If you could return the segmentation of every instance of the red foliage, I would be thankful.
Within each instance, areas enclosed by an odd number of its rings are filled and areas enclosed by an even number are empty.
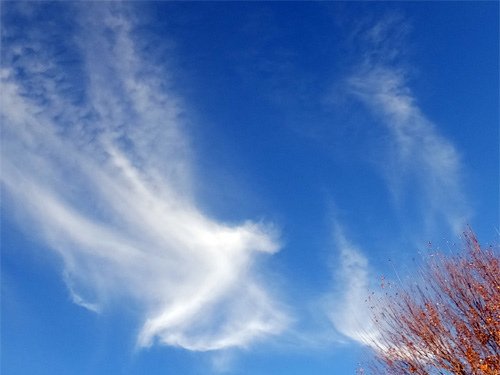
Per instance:
[[[377,359],[371,367],[372,372],[386,374],[447,374],[500,375],[500,259],[492,248],[482,249],[473,232],[469,230],[465,234],[465,252],[453,257],[448,257],[441,255],[434,256],[420,272],[422,283],[408,288],[401,286],[381,300],[374,309],[374,319],[380,331],[380,338],[372,344],[377,348]]]

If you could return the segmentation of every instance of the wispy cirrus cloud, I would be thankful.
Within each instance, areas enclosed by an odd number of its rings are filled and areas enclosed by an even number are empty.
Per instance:
[[[331,297],[332,302],[329,305],[329,316],[332,323],[337,331],[346,337],[366,345],[372,345],[378,339],[378,330],[374,323],[370,318],[370,305],[368,301],[372,279],[370,272],[369,261],[362,251],[347,238],[342,227],[337,223],[334,224],[333,235],[335,245],[339,259],[334,274],[335,285],[337,285],[337,289]]]
[[[438,132],[435,125],[427,118],[418,106],[405,80],[404,73],[382,66],[376,66],[371,69],[360,71],[348,79],[349,90],[376,114],[386,128],[389,136],[389,148],[388,162],[385,167],[384,174],[388,179],[389,187],[397,201],[411,200],[418,205],[419,217],[427,230],[440,221],[444,221],[455,234],[461,232],[469,214],[469,208],[465,200],[461,175],[462,168],[459,153],[452,143]]]
[[[147,62],[131,18],[120,4],[93,4],[70,6],[71,33],[49,21],[43,34],[35,21],[28,30],[20,31],[4,23],[4,56],[1,70],[2,90],[1,116],[3,125],[2,164],[2,186],[10,201],[8,208],[23,214],[25,230],[35,232],[63,258],[65,279],[75,302],[94,311],[125,304],[137,310],[143,318],[138,338],[138,346],[149,346],[156,342],[201,351],[245,346],[260,338],[281,332],[288,324],[288,315],[260,280],[254,262],[260,254],[271,254],[279,250],[280,244],[275,229],[262,223],[247,221],[238,225],[226,224],[208,216],[198,208],[192,187],[197,181],[192,172],[192,152],[185,129],[187,112],[168,79],[168,72]],[[22,10],[11,4],[5,17],[12,11],[22,17],[36,17],[38,4],[22,5]],[[68,52],[56,51],[66,43]]]
[[[363,51],[359,64],[345,82],[346,91],[363,104],[378,120],[387,132],[388,137],[386,162],[382,169],[394,198],[401,206],[405,201],[417,205],[418,219],[428,233],[433,226],[443,221],[455,234],[459,234],[471,212],[463,191],[462,169],[460,154],[452,142],[440,133],[436,125],[425,115],[412,91],[409,81],[410,70],[409,65],[401,62],[406,55],[407,34],[411,28],[408,21],[400,14],[391,14],[373,25],[358,32]]]
[[[463,189],[461,160],[459,152],[450,140],[440,134],[435,124],[429,120],[415,98],[408,80],[409,68],[404,63],[406,36],[410,28],[405,18],[398,14],[393,14],[371,25],[361,24],[352,40],[359,44],[359,63],[345,80],[344,88],[347,93],[357,100],[375,117],[387,134],[387,142],[383,147],[388,152],[380,169],[387,183],[388,188],[403,215],[402,220],[411,227],[411,234],[422,241],[421,229],[428,235],[435,232],[435,227],[446,228],[456,234],[462,231],[470,212]],[[335,275],[338,280],[345,288],[335,293],[336,304],[331,308],[331,319],[336,329],[345,336],[364,345],[371,345],[378,349],[384,347],[377,341],[379,328],[371,321],[368,300],[373,276],[367,256],[347,240],[342,230],[337,226],[333,233],[340,257]]]

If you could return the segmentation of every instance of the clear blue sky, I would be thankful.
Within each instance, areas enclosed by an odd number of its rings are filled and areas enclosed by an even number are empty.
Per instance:
[[[499,228],[499,50],[499,2],[342,3],[338,2],[129,2],[1,2],[1,193],[1,343],[2,374],[350,374],[370,355],[369,342],[377,339],[377,328],[370,323],[365,299],[382,277],[406,284],[430,246],[451,253],[460,246],[460,233],[469,223],[484,244],[498,242]]]

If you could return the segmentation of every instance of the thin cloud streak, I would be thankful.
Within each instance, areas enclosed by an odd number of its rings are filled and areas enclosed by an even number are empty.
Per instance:
[[[402,15],[392,14],[366,29],[358,32],[357,37],[364,48],[360,64],[346,80],[346,91],[363,104],[376,117],[385,128],[389,137],[387,161],[383,171],[396,202],[400,204],[410,199],[418,205],[419,217],[427,232],[440,221],[444,221],[455,234],[460,234],[470,214],[463,190],[462,167],[459,153],[452,142],[439,133],[436,127],[419,107],[408,83],[409,69],[402,61],[406,55],[407,35],[411,27]]]
[[[157,79],[165,73],[144,61],[140,47],[132,35],[133,24],[115,4],[106,7],[90,4],[93,10],[80,18],[80,32],[74,38],[84,61],[82,65],[84,91],[75,101],[63,94],[65,66],[55,61],[46,49],[51,40],[36,40],[36,30],[20,45],[14,45],[2,66],[2,104],[1,115],[3,124],[2,185],[12,202],[11,208],[24,214],[26,230],[35,231],[64,260],[64,276],[74,302],[94,311],[126,303],[135,308],[144,318],[137,342],[140,347],[147,347],[156,342],[201,351],[247,346],[257,339],[282,332],[290,321],[285,310],[259,280],[254,261],[260,254],[271,254],[279,250],[280,245],[276,231],[272,227],[249,221],[239,225],[228,225],[209,217],[198,209],[191,188],[196,181],[191,172],[191,149],[183,128],[185,114],[182,103],[166,81]],[[30,59],[18,57],[27,47],[36,51]],[[41,93],[35,95],[28,89],[34,82]]]
[[[337,223],[334,227],[334,231],[333,235],[339,259],[338,265],[334,273],[335,285],[338,285],[336,292],[331,295],[330,300],[332,301],[329,305],[329,317],[336,330],[344,336],[362,344],[375,347],[379,336],[378,329],[370,318],[371,314],[369,301],[372,276],[370,273],[370,269],[368,260],[361,250],[348,240],[341,226]]]
[[[387,185],[400,209],[404,210],[404,202],[414,205],[418,215],[415,219],[406,211],[404,221],[411,223],[413,235],[423,225],[426,234],[433,233],[433,228],[441,223],[455,234],[461,233],[470,214],[463,190],[461,161],[459,153],[452,143],[438,132],[435,125],[427,118],[417,102],[408,83],[408,71],[399,61],[405,54],[405,39],[410,28],[401,15],[393,14],[371,27],[358,32],[356,36],[363,48],[359,64],[345,81],[345,90],[358,100],[376,117],[387,132],[389,141],[385,148],[388,150],[387,161],[381,169],[387,180]],[[378,341],[378,329],[369,318],[372,314],[369,310],[369,289],[372,279],[368,258],[347,240],[338,224],[334,236],[340,254],[339,269],[335,272],[339,283],[346,286],[334,294],[336,302],[331,308],[331,320],[337,330],[345,336],[364,345],[369,345],[378,350],[385,347]]]
[[[404,73],[387,67],[374,66],[370,69],[361,71],[348,79],[348,85],[350,92],[360,99],[375,114],[380,117],[381,121],[390,134],[390,160],[386,174],[389,178],[390,188],[398,200],[404,200],[402,188],[410,183],[414,184],[413,189],[417,189],[417,196],[411,197],[420,204],[421,217],[429,228],[439,220],[444,220],[455,234],[461,232],[469,215],[469,209],[466,205],[462,188],[462,168],[459,153],[451,142],[438,133],[434,124],[428,120],[417,105],[415,99],[405,81]]]

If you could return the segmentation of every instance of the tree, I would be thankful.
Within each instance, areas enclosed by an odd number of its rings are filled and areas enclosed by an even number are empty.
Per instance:
[[[406,288],[401,285],[392,288],[372,307],[374,321],[379,330],[379,338],[373,341],[377,356],[370,367],[374,373],[391,374],[426,374],[500,375],[500,263],[498,255],[492,247],[486,249],[482,248],[473,232],[469,230],[464,233],[465,250],[455,256],[433,255],[420,272],[421,282]]]

